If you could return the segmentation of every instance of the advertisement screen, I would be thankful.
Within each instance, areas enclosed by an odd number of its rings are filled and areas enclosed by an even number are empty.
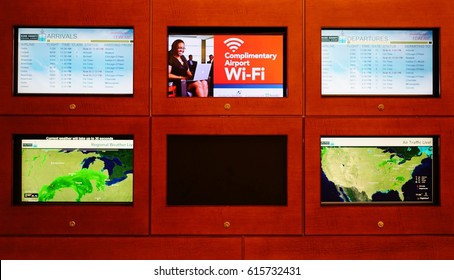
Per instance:
[[[133,136],[57,136],[15,135],[14,139],[15,155],[14,175],[15,185],[15,203],[63,203],[67,202],[80,203],[84,202],[91,203],[119,202],[124,203],[133,203]]]
[[[15,94],[21,95],[28,94],[117,94],[133,95],[133,76],[134,30],[130,28],[87,28],[23,27],[16,27],[15,32]]]
[[[224,97],[286,97],[285,53],[286,35],[285,29],[278,28],[274,29],[243,29],[237,28],[225,29],[199,29],[200,33],[192,32],[179,28],[169,30],[168,46],[169,52],[169,86],[176,86],[179,80],[186,80],[187,90],[182,93],[178,88],[173,96]],[[208,76],[199,76],[198,69],[203,68],[205,64],[209,64]]]

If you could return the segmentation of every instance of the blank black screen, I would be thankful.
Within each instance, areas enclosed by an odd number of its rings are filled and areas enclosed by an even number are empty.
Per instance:
[[[167,205],[287,205],[287,136],[237,135],[167,135]]]

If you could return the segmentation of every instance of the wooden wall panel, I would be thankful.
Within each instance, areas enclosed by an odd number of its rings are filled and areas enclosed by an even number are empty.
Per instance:
[[[450,236],[334,236],[307,237],[245,237],[245,259],[294,260],[294,259],[307,260],[388,260],[399,259],[414,260],[439,260],[454,259],[454,237]]]
[[[66,1],[62,0],[38,1],[16,0],[18,1],[1,1],[0,6],[2,17],[2,23],[0,30],[3,35],[0,39],[0,52],[2,56],[2,75],[0,75],[0,114],[77,115],[149,115],[150,107],[149,98],[150,86],[150,31],[149,26],[150,16],[150,2],[146,0],[96,0]],[[30,26],[57,26],[82,27],[87,26],[96,27],[100,26],[115,27],[134,26],[134,84],[132,97],[74,96],[13,96],[13,29],[15,25]]]
[[[385,234],[377,231],[376,225],[354,225],[354,220],[359,215],[362,222],[374,221],[369,214],[361,217],[356,210],[343,217],[321,211],[317,195],[319,174],[317,137],[319,131],[350,133],[389,134],[387,125],[408,124],[400,121],[402,116],[413,117],[414,123],[423,123],[423,129],[401,127],[413,133],[442,131],[442,150],[450,152],[449,141],[453,136],[451,117],[454,111],[452,55],[454,14],[450,0],[380,0],[372,1],[350,0],[288,0],[264,2],[260,0],[196,0],[189,2],[181,0],[56,0],[40,1],[0,1],[1,26],[0,51],[3,61],[0,78],[0,118],[4,165],[0,172],[2,191],[0,198],[0,259],[454,259],[452,193],[449,181],[451,159],[444,153],[441,164],[442,188],[441,206],[429,212],[430,220],[427,225],[415,223],[418,219],[399,209],[385,209],[386,214],[393,219],[390,230],[385,220]],[[300,159],[290,170],[294,185],[291,190],[292,216],[280,215],[281,211],[244,212],[230,209],[219,209],[192,213],[201,214],[206,220],[193,216],[184,230],[172,227],[165,219],[172,219],[176,224],[185,226],[189,215],[183,211],[167,212],[165,204],[165,168],[159,166],[165,159],[162,131],[147,127],[138,132],[144,144],[139,157],[142,164],[139,193],[145,195],[136,206],[140,213],[102,210],[89,207],[76,213],[86,222],[74,231],[67,230],[67,218],[75,212],[64,208],[53,216],[48,212],[43,216],[33,209],[20,213],[11,210],[12,166],[11,133],[25,131],[39,133],[68,131],[80,120],[79,132],[88,131],[113,132],[105,123],[122,127],[119,131],[128,131],[132,126],[124,116],[138,116],[139,127],[150,124],[153,118],[184,119],[185,132],[194,133],[190,126],[197,118],[193,115],[208,116],[202,128],[223,131],[221,124],[232,116],[241,116],[245,121],[252,116],[301,118],[310,122],[310,129],[305,133],[303,126],[293,135],[298,135],[300,146],[293,160]],[[290,97],[275,100],[225,99],[171,99],[166,98],[167,70],[167,26],[205,26],[286,27],[288,32],[287,51],[287,82]],[[13,38],[12,29],[14,25],[85,26],[133,26],[135,31],[134,97],[47,97],[13,96]],[[441,35],[441,98],[321,98],[320,27],[439,27]],[[227,232],[222,223],[226,214],[235,220]],[[239,122],[229,129],[245,129],[244,125]],[[279,130],[290,129],[289,125],[281,121]],[[381,207],[379,211],[365,211],[382,218]],[[368,127],[380,117],[379,126]],[[227,102],[231,105],[229,112],[223,107]],[[384,104],[384,110],[378,111],[378,104]],[[35,220],[29,223],[24,220],[26,216]],[[243,225],[240,229],[234,228],[238,222]],[[405,219],[412,223],[406,228]],[[157,137],[158,146],[151,140]],[[124,222],[119,224],[116,215]],[[151,204],[158,198],[158,205]],[[195,224],[203,227],[191,228]]]
[[[305,185],[305,234],[310,235],[382,234],[390,235],[395,234],[454,234],[454,195],[449,172],[451,161],[453,135],[451,128],[454,124],[454,118],[400,118],[396,119],[386,118],[318,118],[307,117],[305,125],[305,164],[306,168]],[[439,188],[440,196],[440,204],[431,205],[321,205],[321,185],[320,136],[328,137],[371,136],[435,136],[439,137],[440,179],[439,185],[434,182],[434,187]],[[378,226],[379,221],[384,223],[383,227]]]
[[[367,1],[351,0],[306,0],[305,27],[305,39],[306,53],[305,57],[306,73],[306,115],[340,115],[349,116],[356,115],[379,116],[416,115],[422,116],[433,115],[441,116],[446,115],[452,115],[454,106],[454,97],[452,93],[454,89],[454,82],[452,78],[454,71],[451,66],[454,62],[454,56],[451,51],[454,35],[452,28],[454,12],[450,7],[449,1],[409,0],[396,1],[388,0]],[[403,28],[436,27],[440,28],[440,51],[441,63],[440,67],[441,87],[440,98],[400,97],[321,97],[321,27],[348,28]],[[378,105],[383,105],[385,110],[379,110]]]
[[[126,236],[124,237],[67,237],[63,238],[59,237],[31,237],[27,238],[17,237],[0,237],[0,259],[4,260],[7,259],[32,260],[36,259],[51,260],[63,259],[66,260],[164,260],[168,259],[185,260],[197,259],[204,260],[217,260],[242,259],[242,240],[238,237],[223,237],[219,238],[201,237],[145,237],[133,238]]]
[[[152,173],[151,230],[152,234],[282,234],[302,234],[302,176],[302,130],[302,119],[298,117],[248,117],[230,117],[226,118],[206,117],[153,117],[152,124]],[[167,135],[283,135],[287,137],[287,205],[252,205],[190,206],[185,205],[177,206],[170,206],[166,204],[167,185]],[[223,227],[226,221],[230,223],[231,227]],[[225,151],[219,151],[220,155]]]
[[[302,12],[303,6],[301,1],[290,0],[274,1],[269,2],[265,5],[259,0],[240,1],[232,0],[218,0],[212,1],[196,0],[189,3],[183,0],[173,1],[153,1],[151,29],[152,35],[152,55],[153,59],[152,68],[153,75],[152,88],[152,115],[301,115],[303,108],[303,70],[302,57],[304,49],[303,40]],[[167,98],[167,30],[168,26],[186,26],[203,27],[227,27],[231,26],[242,27],[287,27],[287,76],[288,98]],[[223,109],[226,103],[230,105],[229,110]]]
[[[0,158],[4,159],[4,164],[0,171],[0,185],[4,186],[0,191],[0,235],[90,235],[94,234],[121,235],[147,235],[149,230],[149,197],[150,193],[149,182],[149,166],[150,156],[149,145],[150,141],[149,126],[149,118],[135,117],[124,118],[114,117],[65,117],[45,117],[16,116],[12,117],[0,117],[0,136],[0,144],[3,148],[0,152]],[[33,205],[13,204],[12,199],[13,188],[18,186],[13,186],[13,156],[12,147],[14,134],[43,135],[130,135],[134,136],[133,204],[123,205],[102,204],[96,203],[92,205],[68,203],[63,205],[50,203],[45,205],[33,203]],[[75,226],[70,225],[71,221],[75,221]]]

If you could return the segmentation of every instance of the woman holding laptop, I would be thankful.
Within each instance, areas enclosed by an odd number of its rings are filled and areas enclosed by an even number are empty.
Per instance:
[[[169,51],[168,66],[168,79],[192,80],[192,75],[189,69],[189,66],[186,59],[184,55],[185,45],[184,41],[180,39],[176,39],[172,44],[171,50]],[[206,80],[197,80],[195,81],[187,81],[187,90],[199,97],[208,97],[208,84]]]

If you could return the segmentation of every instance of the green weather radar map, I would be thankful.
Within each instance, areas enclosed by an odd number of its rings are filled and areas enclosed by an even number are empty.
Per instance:
[[[129,203],[133,202],[133,142],[132,137],[125,139],[118,139],[114,137],[48,137],[28,137],[18,136],[16,140],[20,143],[20,149],[16,149],[20,154],[20,171],[19,179],[21,188],[20,203],[35,202],[114,202]]]
[[[435,139],[431,137],[408,137],[404,138],[392,137],[325,137],[321,137],[321,204],[341,203],[434,203],[433,183],[434,179],[434,145]]]

